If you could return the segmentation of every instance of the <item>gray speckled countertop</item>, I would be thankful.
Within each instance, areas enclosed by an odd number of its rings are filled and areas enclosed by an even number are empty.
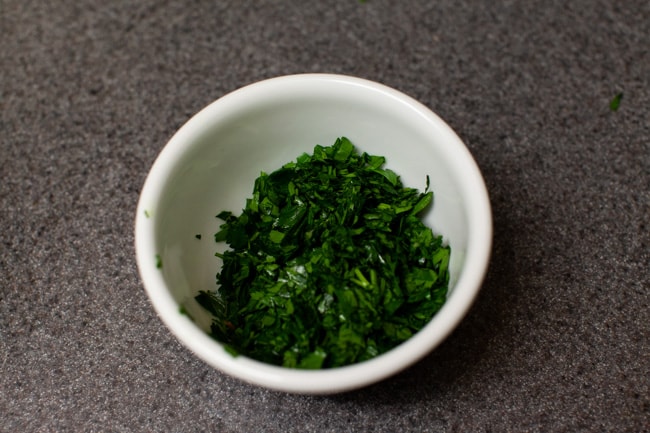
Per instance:
[[[70,1],[0,0],[0,389],[0,432],[112,431],[214,432],[508,432],[649,432],[650,421],[650,2],[638,0],[429,1],[355,0],[301,2],[279,1]],[[491,195],[495,221],[494,256],[481,295],[464,322],[442,346],[409,370],[372,387],[341,395],[323,397],[288,395],[250,386],[215,371],[181,347],[156,316],[145,295],[134,263],[133,226],[136,202],[147,171],[170,136],[195,112],[232,89],[264,78],[298,72],[336,72],[379,81],[415,97],[443,117],[465,141],[482,169]],[[624,95],[618,112],[609,109],[610,100],[621,91]]]

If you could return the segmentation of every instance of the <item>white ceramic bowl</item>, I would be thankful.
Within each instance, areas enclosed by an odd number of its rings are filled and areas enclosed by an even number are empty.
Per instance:
[[[138,267],[148,296],[161,319],[182,343],[208,364],[228,374],[251,383],[282,391],[315,394],[342,392],[371,384],[396,373],[419,360],[443,341],[463,318],[478,293],[488,266],[492,240],[492,220],[488,195],[480,171],[466,147],[449,126],[422,104],[395,90],[374,82],[340,75],[306,74],[274,78],[243,87],[215,101],[193,117],[174,135],[155,161],[142,190],[135,223],[135,243]],[[305,152],[311,152],[315,144],[330,145],[340,136],[347,136],[359,150],[387,157],[387,166],[397,172],[405,185],[424,190],[427,174],[435,197],[432,210],[425,215],[425,222],[451,246],[450,289],[446,303],[426,327],[400,346],[371,360],[350,366],[316,371],[292,369],[269,365],[243,356],[233,357],[208,335],[210,319],[193,300],[199,290],[215,290],[219,264],[213,253],[225,249],[214,242],[213,236],[222,222],[214,217],[220,210],[230,210],[238,214],[251,194],[254,180],[262,171],[271,172]],[[196,323],[180,312],[181,304],[195,318]],[[157,266],[159,257],[163,267]]]

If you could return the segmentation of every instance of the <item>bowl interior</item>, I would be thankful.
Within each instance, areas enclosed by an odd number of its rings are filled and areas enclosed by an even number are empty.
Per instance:
[[[179,317],[178,306],[183,305],[203,330],[209,329],[210,319],[193,300],[198,291],[217,289],[215,277],[221,263],[213,254],[225,248],[212,240],[221,223],[214,215],[225,209],[238,215],[252,192],[254,179],[263,171],[271,172],[305,152],[311,152],[315,144],[330,145],[340,136],[347,136],[359,151],[386,156],[387,166],[399,174],[404,185],[424,190],[428,175],[434,195],[434,206],[425,216],[425,222],[451,246],[449,301],[433,320],[440,322],[438,330],[419,343],[433,346],[448,334],[468,307],[477,290],[484,272],[487,257],[471,257],[472,242],[484,243],[490,236],[489,206],[480,174],[466,148],[449,127],[424,107],[398,92],[370,82],[334,76],[298,76],[271,80],[246,87],[224,97],[197,114],[172,138],[157,160],[143,189],[136,222],[136,244],[140,268],[148,293],[158,312],[181,340],[194,339],[189,345],[209,345],[202,348],[192,347],[203,359],[222,356],[223,350],[217,343],[209,339],[199,341],[185,318],[168,318],[172,313]],[[463,290],[454,311],[445,311],[458,290],[465,273],[468,288]],[[475,260],[480,269],[468,269],[468,260]],[[155,269],[156,254],[161,258],[162,268]],[[478,216],[486,219],[482,225],[473,223]],[[237,363],[241,357],[228,361]]]

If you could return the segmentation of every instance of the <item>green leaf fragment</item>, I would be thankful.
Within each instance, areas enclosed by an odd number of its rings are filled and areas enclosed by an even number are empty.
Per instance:
[[[614,112],[618,110],[623,97],[623,93],[619,93],[614,96],[614,97],[610,102],[610,110]]]
[[[399,182],[399,178],[396,173],[389,169],[375,169],[375,171],[383,176],[389,181],[392,186],[397,186]]]
[[[346,138],[340,138],[337,142],[338,146],[335,151],[333,157],[337,161],[341,161],[339,162],[347,161],[350,156],[354,150],[354,147],[350,141]]]
[[[193,316],[188,312],[184,305],[180,305],[179,310],[179,314],[187,316],[190,320],[194,321],[195,320]]]
[[[429,206],[433,200],[433,195],[432,191],[427,193],[423,194],[413,208],[411,212],[413,214],[418,214]]]
[[[269,234],[269,236],[270,240],[274,243],[281,243],[285,235],[285,234],[279,231],[275,230],[271,230]]]
[[[224,350],[229,354],[234,357],[236,357],[240,355],[239,351],[230,345],[226,345],[228,344],[224,345]]]
[[[324,351],[320,349],[316,349],[315,351],[310,353],[303,357],[297,366],[298,368],[309,369],[320,369],[322,366],[327,356],[327,355]]]

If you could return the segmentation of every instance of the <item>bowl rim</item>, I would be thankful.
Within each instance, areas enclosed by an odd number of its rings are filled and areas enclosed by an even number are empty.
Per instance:
[[[479,168],[468,148],[448,124],[426,106],[404,93],[380,83],[357,77],[337,74],[310,73],[279,76],[251,83],[224,95],[209,104],[189,119],[167,142],[152,165],[141,190],[136,212],[134,237],[137,267],[145,290],[158,316],[181,343],[209,365],[229,375],[253,384],[280,391],[305,394],[331,394],[360,388],[382,380],[403,370],[420,360],[445,340],[467,314],[480,290],[490,261],[493,231],[492,215],[488,192]],[[186,141],[194,138],[214,122],[214,115],[232,105],[236,106],[253,95],[277,88],[315,85],[352,86],[362,91],[379,93],[396,101],[431,124],[450,144],[446,152],[453,152],[453,172],[461,169],[465,180],[459,184],[463,197],[467,197],[469,235],[463,270],[444,306],[422,330],[397,347],[372,359],[356,364],[324,370],[300,370],[266,364],[243,356],[234,357],[226,352],[222,345],[203,331],[186,316],[178,313],[180,307],[167,288],[162,274],[152,259],[156,255],[155,225],[150,222],[155,215],[148,215],[148,203],[158,203],[164,188],[164,179],[171,171],[175,162],[187,150]]]

